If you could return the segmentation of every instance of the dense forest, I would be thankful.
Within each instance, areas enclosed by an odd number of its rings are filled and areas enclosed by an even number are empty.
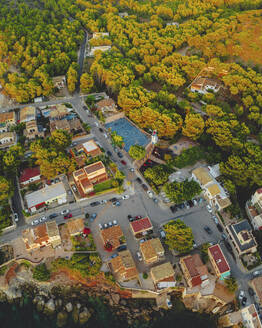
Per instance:
[[[225,182],[232,196],[236,188],[250,188],[262,184],[262,126],[262,59],[261,55],[262,37],[262,0],[154,0],[150,1],[134,0],[74,0],[8,1],[2,0],[0,4],[0,82],[5,93],[19,102],[26,102],[39,95],[49,95],[53,93],[52,77],[66,73],[69,91],[74,91],[77,75],[77,53],[85,31],[91,36],[93,32],[109,32],[109,36],[92,40],[91,45],[111,45],[111,50],[106,52],[96,51],[94,58],[87,59],[87,68],[80,80],[84,90],[90,91],[94,87],[104,88],[115,99],[128,117],[145,130],[156,129],[160,137],[174,140],[181,134],[199,142],[213,155],[214,161],[220,161]],[[221,83],[222,87],[218,94],[211,91],[202,95],[191,92],[188,87],[196,76],[203,76],[215,79]],[[195,103],[202,104],[201,109],[205,115],[195,112]]]

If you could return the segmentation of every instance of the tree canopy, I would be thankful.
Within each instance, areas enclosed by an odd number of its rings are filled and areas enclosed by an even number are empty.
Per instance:
[[[163,188],[164,191],[169,199],[176,204],[183,203],[181,202],[186,201],[190,200],[197,195],[201,193],[201,191],[202,191],[200,186],[196,181],[192,180],[190,181],[186,180],[183,182],[174,182],[165,184]]]
[[[136,160],[140,160],[144,158],[146,154],[146,151],[144,147],[139,145],[132,145],[129,150],[129,154],[132,158]]]

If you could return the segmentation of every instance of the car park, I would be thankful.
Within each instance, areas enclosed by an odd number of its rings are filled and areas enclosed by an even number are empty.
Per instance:
[[[69,211],[70,210],[66,209],[62,211],[61,210],[61,215],[65,215],[69,213]]]
[[[49,219],[53,219],[57,217],[59,215],[55,213],[54,213],[49,215]]]
[[[32,220],[31,225],[35,225],[39,224],[39,219],[38,221],[37,219],[33,221]]]
[[[136,255],[138,259],[138,261],[142,262],[141,261],[143,260],[140,252],[138,252],[137,250]]]
[[[209,234],[212,234],[212,229],[211,231],[210,227],[206,226],[204,226],[204,230]]]
[[[148,189],[147,193],[149,197],[149,198],[153,198],[153,193],[149,190]]]
[[[121,152],[117,152],[117,154],[119,158],[123,158],[123,154]]]
[[[107,155],[110,156],[112,156],[112,153],[109,151],[107,151]]]
[[[144,191],[148,191],[148,187],[144,184],[142,184],[142,187]]]
[[[91,205],[89,206],[94,207],[100,205],[100,202],[98,201],[96,201],[89,204]]]
[[[65,215],[64,218],[65,219],[73,218],[72,217],[72,213],[69,213]]]
[[[124,200],[126,200],[130,198],[130,196],[128,195],[123,195],[122,198]]]
[[[207,205],[206,208],[209,213],[212,213],[212,209],[210,205]]]
[[[138,177],[137,176],[136,181],[140,184],[142,184],[142,180]]]
[[[126,161],[125,160],[121,160],[121,162],[123,165],[127,165]]]
[[[123,251],[127,249],[127,246],[126,245],[122,245],[118,247],[117,250],[119,252]]]
[[[16,213],[14,213],[14,218],[15,222],[18,222],[19,220],[18,214]]]

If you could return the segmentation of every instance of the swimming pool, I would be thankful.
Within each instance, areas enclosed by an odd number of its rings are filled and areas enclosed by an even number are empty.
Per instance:
[[[150,141],[148,137],[132,124],[125,118],[121,118],[117,120],[106,124],[105,123],[106,128],[116,132],[119,135],[123,137],[124,143],[124,150],[128,152],[131,146],[137,144],[145,147],[149,142]]]

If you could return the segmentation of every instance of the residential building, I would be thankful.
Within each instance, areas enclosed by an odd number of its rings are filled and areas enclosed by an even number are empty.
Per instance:
[[[246,203],[246,211],[249,218],[254,229],[255,230],[262,230],[262,188],[258,188],[260,189],[257,189],[253,196],[252,195],[251,200]]]
[[[21,109],[20,110],[20,118],[19,122],[22,123],[24,122],[25,123],[36,119],[36,108],[33,106],[27,106],[29,107],[25,107]]]
[[[84,219],[82,218],[74,218],[76,219],[67,220],[66,226],[67,224],[67,229],[70,235],[71,236],[80,235],[78,234],[82,233],[85,227],[84,223]]]
[[[78,170],[73,172],[73,176],[75,183],[77,186],[79,192],[82,196],[83,197],[87,194],[93,191],[93,185],[102,182],[108,179],[108,177],[105,166],[104,165],[101,161],[98,162],[94,163],[84,167]]]
[[[201,286],[202,287],[206,286],[209,283],[208,278],[208,272],[207,268],[203,263],[198,253],[193,255],[190,255],[180,258],[180,265],[182,270],[184,274],[184,278],[185,278],[189,287]]]
[[[219,211],[227,207],[231,204],[231,202],[226,192],[223,188],[215,179],[210,173],[208,169],[204,167],[200,167],[195,169],[192,171],[192,179],[199,183],[203,191],[204,196],[209,202],[212,205]]]
[[[7,148],[15,144],[16,142],[16,136],[15,132],[2,132],[4,133],[0,133],[0,148]]]
[[[149,218],[147,217],[130,222],[130,224],[131,230],[134,236],[139,239],[140,238],[141,238],[148,233],[148,231],[152,230],[153,229],[152,224]]]
[[[49,106],[42,109],[41,112],[44,117],[49,117],[50,121],[51,120],[59,119],[58,120],[65,118],[67,116],[69,112],[67,108],[64,104],[58,104],[54,105],[49,105]]]
[[[232,224],[226,226],[226,231],[230,238],[230,240],[232,244],[238,255],[239,256],[249,253],[255,253],[257,250],[257,243],[252,233],[252,229],[250,225],[247,220],[242,220],[242,221]]]
[[[125,250],[118,253],[119,254],[108,262],[108,265],[116,280],[120,282],[129,281],[129,280],[138,279],[138,272],[136,268],[135,263],[129,250]]]
[[[58,204],[62,204],[66,202],[66,191],[63,182],[59,182],[59,183],[54,184],[43,188],[34,192],[25,195],[25,202],[27,205],[28,210],[33,213],[34,212],[40,208],[46,205],[48,205],[54,202],[57,202]]]
[[[52,246],[54,248],[61,245],[61,239],[59,231],[57,224],[55,220],[54,220],[44,223],[46,224],[47,232],[49,238],[49,242]]]
[[[13,111],[11,112],[6,112],[0,113],[0,133],[7,132],[9,131],[10,127],[16,124],[15,112]]]
[[[165,282],[170,283],[175,282],[174,274],[175,274],[173,267],[170,262],[167,262],[151,268],[150,272],[153,282],[156,287],[161,283]]]
[[[78,144],[77,146],[71,148],[70,151],[71,154],[74,159],[75,159],[78,166],[80,168],[86,164],[86,161],[88,157],[89,157],[93,158],[101,155],[102,153],[100,149],[93,139],[88,141],[82,144]]]
[[[249,305],[244,308],[243,308],[238,311],[229,313],[220,317],[218,321],[219,327],[235,327],[256,328],[262,328],[262,325],[258,314],[254,304]]]
[[[258,276],[250,281],[250,283],[255,293],[255,295],[254,297],[256,302],[261,306],[262,306],[262,276]]]
[[[36,138],[37,137],[44,137],[44,132],[42,127],[38,125],[37,124],[36,120],[32,120],[25,123],[25,126],[24,135],[27,139],[31,140]]]
[[[66,84],[66,78],[63,74],[62,76],[57,76],[52,78],[53,83],[55,88],[59,89],[59,90],[64,88]]]
[[[216,93],[220,90],[221,86],[222,86],[221,83],[213,79],[206,77],[197,77],[192,83],[190,86],[191,93],[192,92],[199,92],[197,93],[205,94],[209,92],[209,90],[211,90]]]
[[[103,113],[108,112],[116,112],[117,108],[116,109],[116,105],[113,99],[109,98],[107,99],[103,99],[96,103],[96,108]]]
[[[94,32],[92,38],[94,39],[106,37],[109,37],[109,32]]]
[[[71,120],[64,119],[58,120],[60,119],[51,120],[50,123],[50,129],[51,135],[54,131],[59,130],[64,130],[68,132],[68,133],[72,133],[74,135],[79,134],[77,135],[81,135],[85,134],[85,132],[79,119],[77,118],[75,118]]]
[[[107,45],[108,46],[104,45],[106,46],[96,46],[91,48],[88,54],[88,55],[92,57],[93,56],[94,56],[96,51],[98,51],[105,52],[110,50],[111,48],[111,46]]]
[[[164,249],[159,238],[155,238],[153,239],[147,240],[140,244],[140,249],[143,259],[144,260],[146,264],[151,264],[156,262],[163,258],[164,254]]]
[[[41,179],[40,167],[34,167],[32,168],[26,168],[23,170],[19,179],[20,184],[22,187],[26,186],[31,183],[39,182]]]
[[[214,269],[216,274],[220,280],[224,280],[226,278],[230,276],[230,267],[219,245],[219,243],[208,248],[208,253],[210,261]]]
[[[112,246],[112,250],[114,250],[122,244],[126,243],[125,242],[125,238],[121,228],[119,225],[114,225],[116,226],[109,227],[100,231],[100,234],[104,245],[109,244]]]

